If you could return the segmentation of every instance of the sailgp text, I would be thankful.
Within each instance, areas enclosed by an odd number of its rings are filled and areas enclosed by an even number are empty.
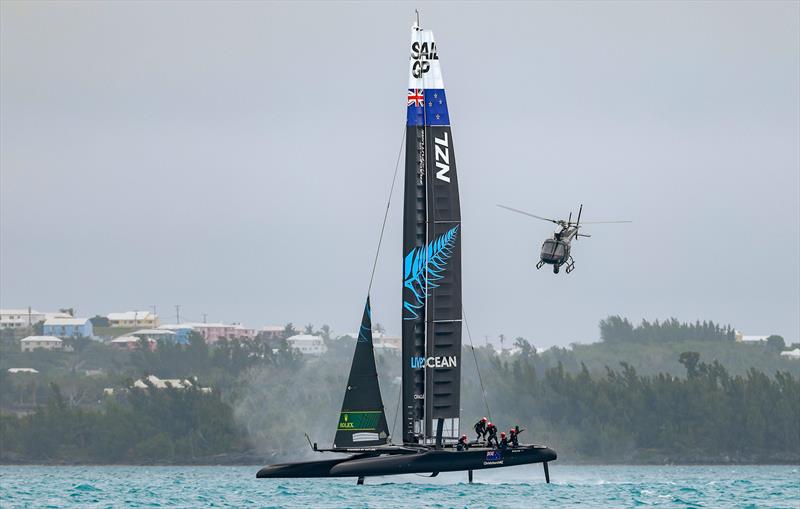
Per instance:
[[[414,61],[412,68],[412,73],[415,78],[419,78],[423,73],[427,73],[430,69],[430,62],[427,60],[436,60],[438,57],[436,50],[435,42],[431,42],[430,47],[427,42],[420,43],[417,41],[412,43],[411,48],[411,56]]]

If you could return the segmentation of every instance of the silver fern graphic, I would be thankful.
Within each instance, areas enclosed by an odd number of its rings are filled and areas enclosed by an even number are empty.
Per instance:
[[[403,319],[414,319],[419,317],[418,310],[424,306],[424,301],[432,288],[438,287],[437,282],[443,279],[447,263],[454,251],[457,236],[460,225],[457,225],[423,247],[414,248],[404,259],[404,286],[410,290],[413,296],[412,301],[404,300],[404,308],[411,314]]]

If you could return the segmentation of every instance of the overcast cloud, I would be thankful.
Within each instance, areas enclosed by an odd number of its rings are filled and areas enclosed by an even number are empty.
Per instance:
[[[181,304],[184,320],[240,321],[248,325],[327,323],[340,333],[357,329],[404,122],[409,31],[415,4],[322,3],[4,2],[0,6],[0,305],[47,311],[74,305],[82,316],[155,306],[166,321],[174,321],[174,304]],[[800,339],[800,144],[800,5],[796,2],[704,2],[423,4],[422,25],[435,31],[448,95],[461,188],[465,309],[474,338],[526,336],[538,346],[597,340],[597,322],[609,314],[643,318],[713,319],[752,334],[782,333],[790,342]],[[496,208],[498,202],[546,216],[565,216],[583,202],[585,220],[632,219],[634,224],[590,226],[573,250],[577,267],[570,276],[535,269],[540,244],[552,231],[549,225]],[[394,333],[400,330],[401,185],[393,201],[373,292],[374,318]]]

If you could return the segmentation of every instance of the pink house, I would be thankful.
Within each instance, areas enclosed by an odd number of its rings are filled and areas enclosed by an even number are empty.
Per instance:
[[[202,335],[206,343],[214,343],[223,338],[232,339],[236,338],[242,340],[253,340],[258,332],[253,329],[249,329],[239,324],[207,323],[192,323],[191,326],[194,330]]]

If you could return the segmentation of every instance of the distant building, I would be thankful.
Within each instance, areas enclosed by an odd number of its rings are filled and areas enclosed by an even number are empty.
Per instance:
[[[93,327],[91,321],[87,318],[52,318],[48,319],[44,322],[43,331],[44,335],[55,336],[61,338],[68,338],[81,336],[91,338],[93,337]]]
[[[781,357],[782,357],[794,360],[800,360],[800,348],[795,348],[794,350],[790,350],[784,351],[780,353]]]
[[[111,327],[129,328],[133,327],[156,328],[159,326],[159,321],[158,316],[147,311],[126,311],[128,312],[112,313],[107,314],[107,318]]]
[[[176,333],[173,331],[159,328],[157,329],[144,329],[129,333],[128,336],[147,339],[151,339],[157,342],[160,341],[172,343],[176,343]]]
[[[765,342],[770,335],[744,335],[741,331],[735,330],[734,332],[735,342]]]
[[[40,372],[39,371],[33,368],[10,368],[6,371],[11,374],[37,374]]]
[[[400,351],[402,344],[402,338],[398,336],[392,336],[384,333],[373,331],[373,347],[376,349],[381,349],[389,351]]]
[[[399,351],[402,347],[402,338],[398,336],[393,336],[382,332],[374,331],[372,332],[373,342],[373,346],[376,350],[393,351]],[[343,334],[342,338],[347,337],[354,339],[358,339],[358,333],[354,332]]]
[[[165,324],[158,327],[160,329],[170,331],[175,334],[174,339],[176,344],[186,345],[190,343],[189,337],[194,330],[193,326],[186,324]]]
[[[57,337],[51,336],[29,336],[20,340],[21,352],[29,352],[36,349],[55,350],[63,350],[63,341]]]
[[[149,375],[144,379],[140,379],[134,382],[133,387],[140,389],[146,389],[149,387],[145,380],[151,384],[154,388],[159,389],[173,388],[178,389],[187,389],[195,386],[196,380],[195,378],[194,383],[189,379],[160,379],[153,375]],[[205,387],[197,387],[201,392],[210,393],[212,389]]]
[[[212,344],[223,338],[230,339],[251,340],[255,338],[257,332],[253,329],[249,329],[239,324],[207,323],[191,323],[190,325],[194,330],[202,335],[206,343]]]
[[[140,349],[141,345],[141,338],[134,336],[122,336],[111,340],[110,345],[118,349],[131,351]],[[154,351],[157,347],[157,343],[154,339],[145,337],[144,339],[147,343],[149,351]]]
[[[45,314],[37,311],[25,309],[0,309],[0,328],[7,329],[16,329],[28,327],[45,320]]]
[[[44,313],[30,309],[30,311],[27,309],[0,309],[0,329],[20,329],[35,325],[37,323],[53,318],[70,318],[69,314],[57,312],[55,313]]]
[[[281,339],[285,330],[285,326],[268,325],[263,327],[259,332],[264,339],[269,340],[276,340]]]
[[[319,336],[304,334],[298,334],[288,338],[286,340],[289,347],[299,351],[300,352],[305,355],[321,355],[327,352],[327,348],[324,343],[323,339]]]
[[[160,390],[171,388],[184,390],[195,386],[197,380],[183,379],[161,379],[152,374],[144,378],[136,380],[130,388],[135,389],[146,390],[152,388]],[[104,395],[111,396],[115,394],[115,389],[111,388],[104,388]],[[211,388],[205,387],[196,387],[203,393],[211,393]],[[123,392],[127,391],[125,388]]]

